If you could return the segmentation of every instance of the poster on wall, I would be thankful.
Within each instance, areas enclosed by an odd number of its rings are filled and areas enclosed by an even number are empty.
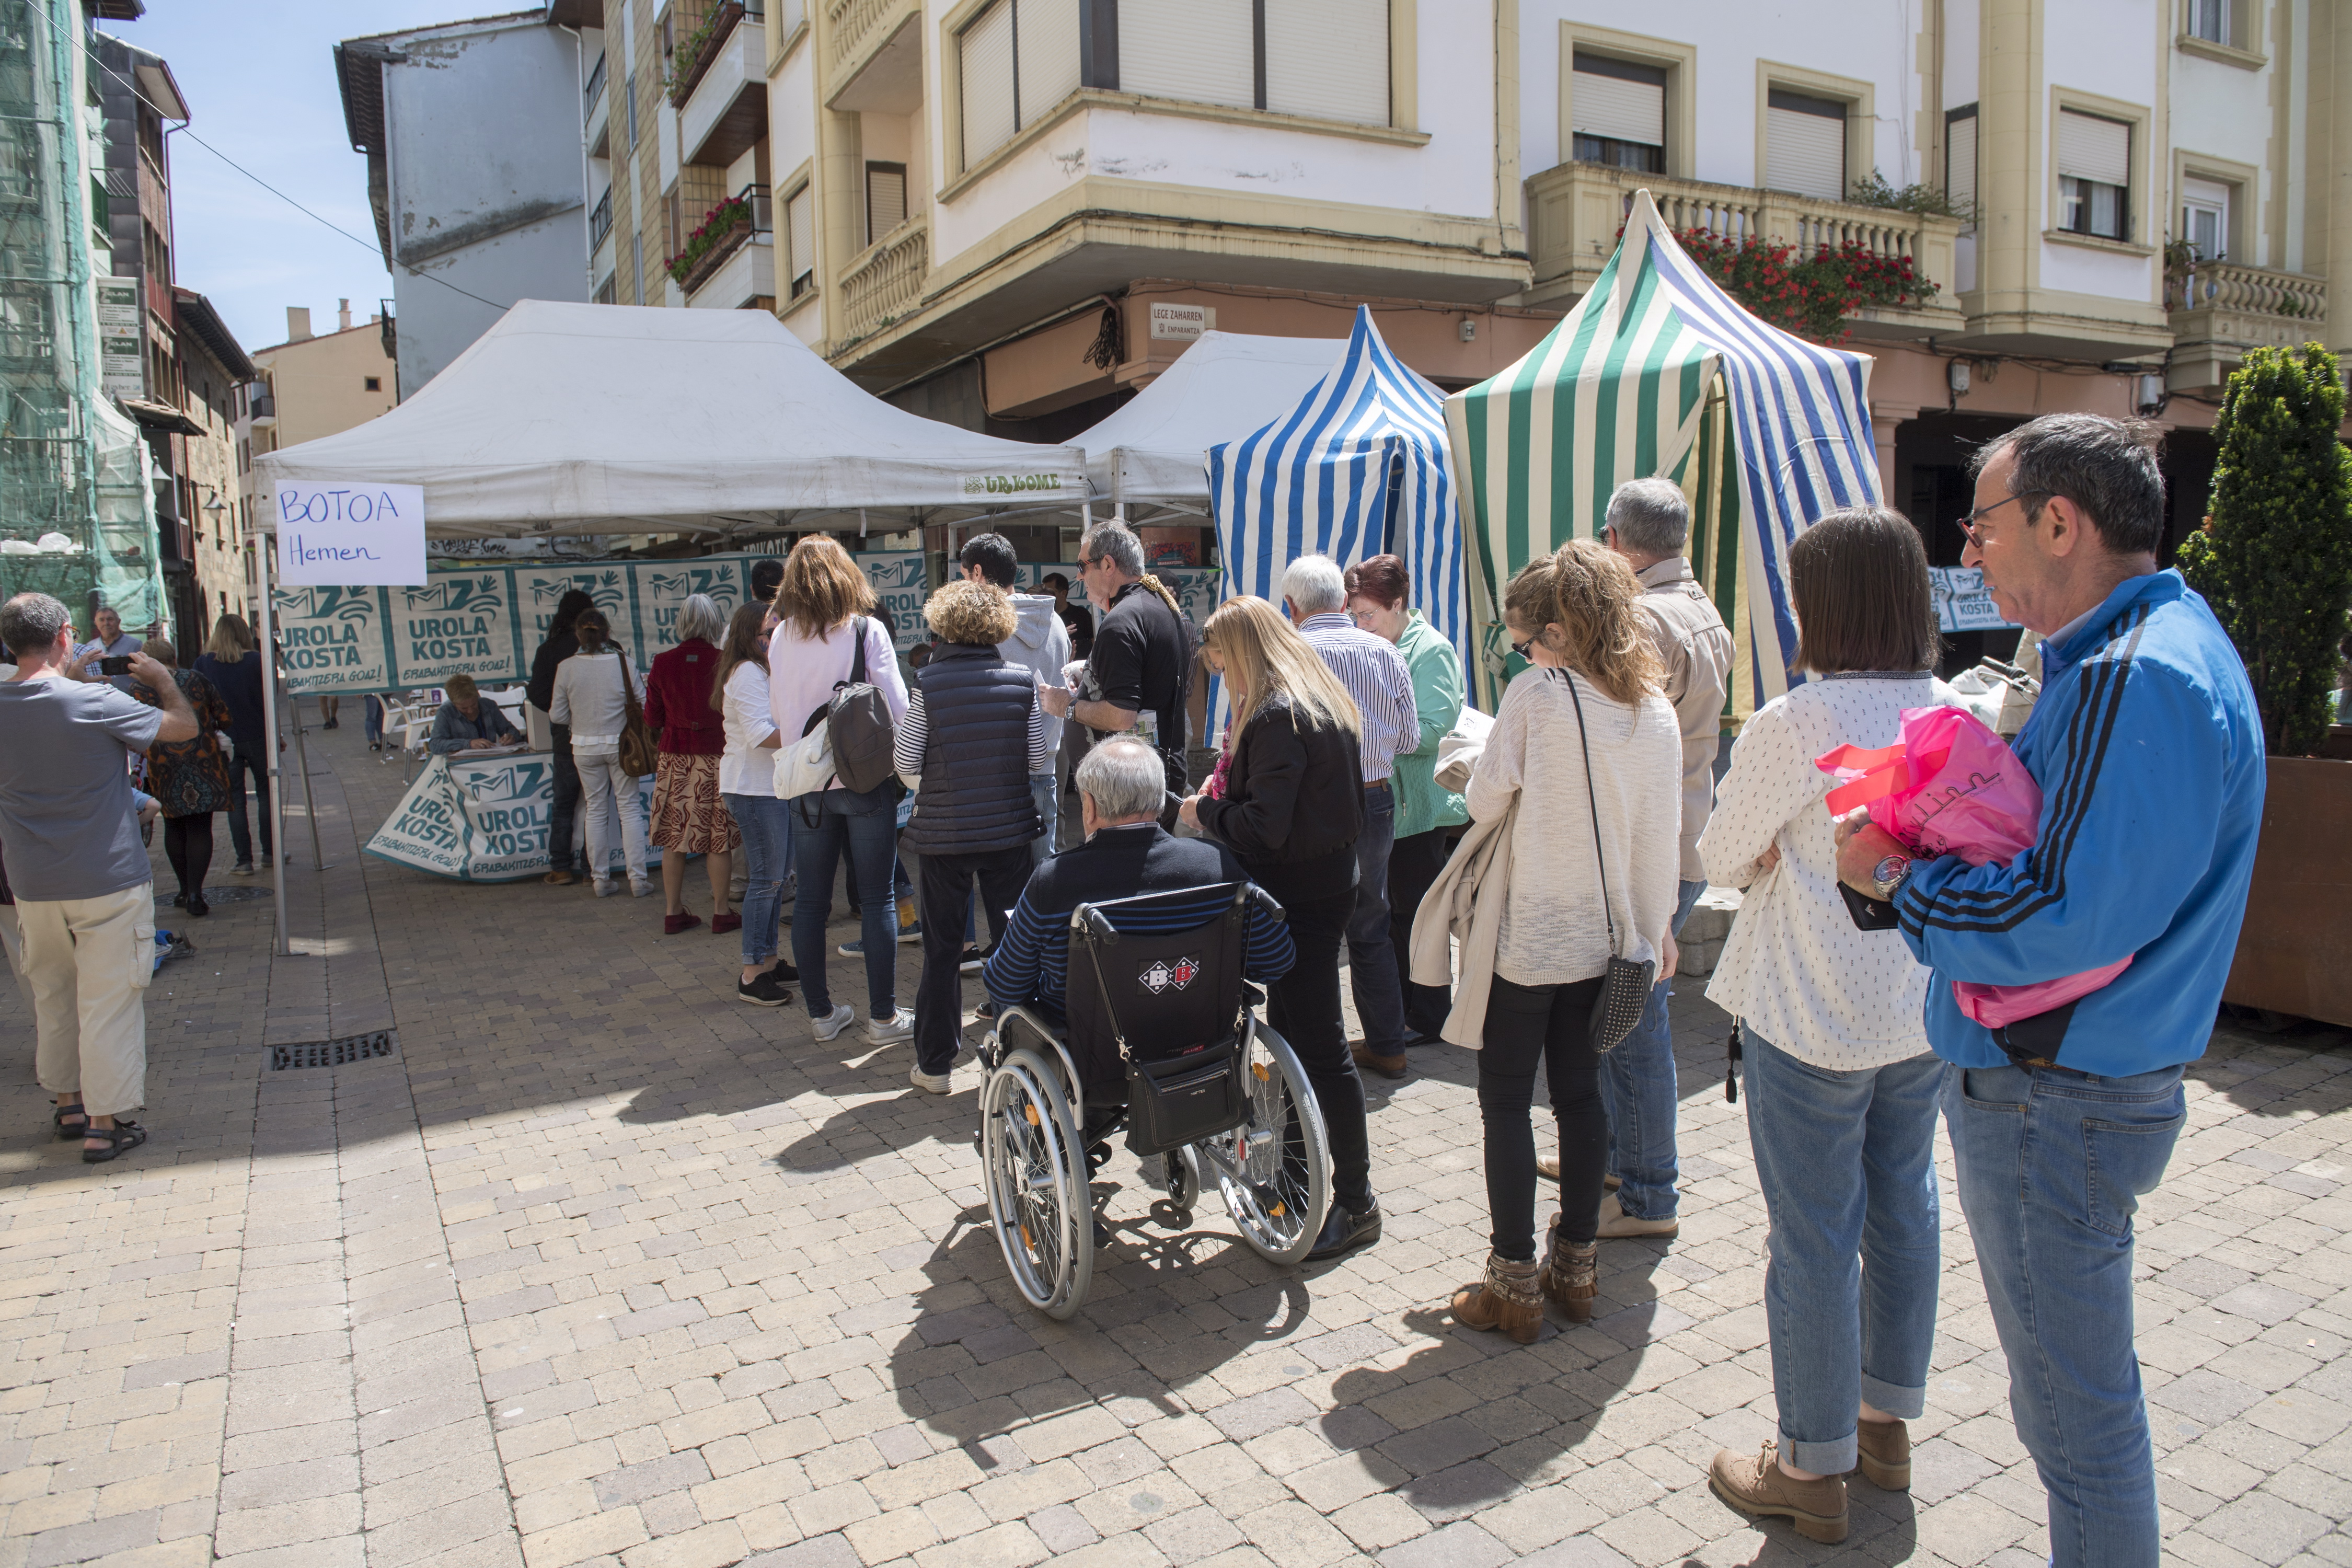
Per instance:
[[[730,616],[745,597],[746,558],[729,556],[688,559],[674,562],[633,563],[629,568],[635,641],[632,653],[641,669],[648,666],[655,656],[678,642],[675,624],[687,598],[700,593],[714,600],[723,618]]]
[[[475,761],[437,756],[425,767],[365,848],[378,858],[457,880],[481,882],[514,881],[540,875],[548,868],[547,836],[552,809],[553,761],[544,753],[524,753]],[[646,778],[634,795],[625,795],[621,809],[634,811],[641,826],[648,820],[652,781]],[[617,846],[608,855],[610,876],[625,876],[625,867]],[[661,850],[649,847],[647,868],[658,867]]]
[[[929,629],[921,612],[929,594],[924,555],[921,552],[860,552],[853,558],[866,574],[877,600],[878,611],[887,616],[893,628],[895,647],[903,653],[929,637]]]
[[[2016,624],[2005,619],[1985,585],[1981,568],[1945,567],[1929,569],[1940,630],[1947,632],[2015,629]]]
[[[527,657],[520,646],[514,593],[507,569],[496,567],[459,573],[436,573],[425,585],[385,590],[391,608],[396,684],[406,687],[437,686],[459,672],[479,680],[503,679]]]
[[[535,565],[511,568],[520,636],[527,660],[548,636],[548,628],[565,593],[577,589],[586,593],[619,635],[625,636],[630,617],[630,597],[626,563],[594,563],[568,566]]]
[[[381,691],[395,688],[389,627],[391,617],[383,587],[326,585],[273,589],[274,610],[289,688],[292,693]]]

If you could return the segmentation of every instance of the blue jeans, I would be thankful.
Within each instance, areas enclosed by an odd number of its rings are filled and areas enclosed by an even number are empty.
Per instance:
[[[790,804],[774,796],[728,793],[721,798],[741,832],[746,852],[746,884],[741,910],[740,959],[745,967],[762,965],[776,955],[782,885],[792,867],[793,812]]]
[[[1922,1415],[1937,1314],[1940,1261],[1937,1194],[1933,1167],[1934,1127],[1948,1064],[1928,1053],[1874,1069],[1842,1071],[1815,1067],[1780,1050],[1749,1026],[1743,1026],[1744,1079],[1752,1148],[1770,1223],[1765,1298],[1782,1458],[1800,1468],[1834,1476],[1855,1468],[1858,1402],[1906,1420]]]
[[[2019,1436],[2034,1458],[2048,1494],[2049,1534],[2055,1568],[2138,1568],[2159,1559],[2159,1525],[2150,1437],[2133,1332],[2133,1220],[2138,1198],[2157,1187],[2186,1119],[2181,1067],[2114,1079],[2013,1067],[1951,1070],[1944,1094],[1960,1195],[2010,1373],[2012,1418]]]
[[[1058,808],[1058,778],[1054,773],[1032,774],[1029,781],[1033,799],[1044,826],[1044,832],[1029,846],[1034,865],[1041,865],[1055,853],[1055,832]]]
[[[1393,842],[1394,796],[1390,782],[1364,786],[1364,826],[1356,843],[1358,878],[1353,910],[1347,927],[1350,987],[1369,1055],[1401,1056],[1404,1047],[1403,1002],[1395,952],[1391,935],[1387,891],[1389,861]]]
[[[1639,1022],[1622,1042],[1601,1058],[1601,1089],[1610,1131],[1609,1172],[1620,1178],[1619,1205],[1626,1215],[1647,1220],[1667,1220],[1676,1215],[1678,1161],[1675,1131],[1679,1092],[1667,1010],[1673,977],[1662,974],[1653,990]],[[1706,885],[1704,880],[1681,880],[1671,930],[1677,937]]]
[[[863,794],[838,788],[802,795],[785,803],[795,817],[791,831],[798,880],[793,923],[794,963],[811,1017],[823,1020],[834,1012],[825,973],[828,942],[825,930],[836,869],[845,847],[850,851],[861,906],[863,956],[868,987],[870,1017],[886,1023],[895,1016],[896,911],[891,894],[892,866],[895,862],[895,816],[887,784]]]
[[[385,710],[380,698],[371,694],[364,698],[363,723],[365,740],[372,744],[380,743],[383,738]]]

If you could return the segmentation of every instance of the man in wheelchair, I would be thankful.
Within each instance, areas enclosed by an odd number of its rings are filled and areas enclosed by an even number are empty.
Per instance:
[[[1097,743],[1079,765],[1075,780],[1080,797],[1085,843],[1045,861],[1032,875],[982,973],[1000,1018],[1011,1007],[1023,1007],[1058,1028],[1066,1024],[1071,911],[1077,906],[1248,880],[1234,854],[1213,840],[1175,838],[1158,826],[1165,792],[1165,770],[1157,752],[1137,740],[1119,738]],[[1286,926],[1254,901],[1248,909],[1243,955],[1244,977],[1262,984],[1288,973],[1296,955]],[[1090,1126],[1112,1120],[1097,1112],[1125,1106],[1126,1073],[1116,1055],[1098,1040],[1076,1056]],[[1171,904],[1153,910],[1153,926],[1171,931],[1213,920],[1228,900],[1213,894],[1196,904]]]

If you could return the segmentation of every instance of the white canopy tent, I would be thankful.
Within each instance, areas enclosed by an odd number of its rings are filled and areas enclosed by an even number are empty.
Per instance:
[[[1083,449],[1095,499],[1126,506],[1146,504],[1206,516],[1208,493],[1205,457],[1208,447],[1245,435],[1290,409],[1337,364],[1349,345],[1344,338],[1303,338],[1252,335],[1210,331],[1202,333],[1153,382],[1107,418],[1072,440]]]
[[[284,481],[422,484],[428,534],[446,538],[594,533],[688,532],[719,535],[838,526],[866,508],[962,516],[995,510],[1076,509],[1088,495],[1082,454],[1076,446],[1040,446],[979,435],[896,408],[855,385],[765,310],[697,310],[521,300],[426,386],[366,425],[259,457],[256,466],[267,488]]]

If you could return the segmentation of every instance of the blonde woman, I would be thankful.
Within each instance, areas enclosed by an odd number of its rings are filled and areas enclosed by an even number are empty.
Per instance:
[[[1596,1292],[1595,1243],[1608,1144],[1596,1050],[1587,1026],[1612,952],[1627,960],[1676,963],[1669,926],[1677,895],[1681,739],[1674,711],[1661,693],[1661,668],[1636,606],[1641,588],[1626,561],[1593,540],[1575,540],[1521,571],[1506,589],[1505,621],[1514,649],[1532,665],[1510,682],[1465,795],[1474,824],[1496,822],[1512,814],[1507,878],[1480,879],[1477,900],[1503,900],[1492,971],[1476,988],[1486,993],[1478,1076],[1493,1249],[1483,1279],[1454,1297],[1456,1321],[1533,1341],[1549,1296],[1576,1322],[1590,1319]],[[1538,1271],[1532,1222],[1537,1177],[1530,1109],[1538,1067],[1545,1068],[1559,1144],[1561,1204],[1548,1263]]]
[[[1369,1183],[1369,1143],[1363,1088],[1346,1044],[1339,977],[1339,955],[1355,903],[1356,845],[1365,816],[1360,751],[1361,717],[1355,702],[1318,653],[1273,605],[1244,595],[1221,605],[1203,630],[1203,658],[1225,680],[1233,709],[1223,798],[1194,795],[1183,802],[1179,819],[1228,845],[1253,880],[1282,902],[1297,952],[1295,966],[1268,987],[1268,1023],[1292,1045],[1312,1083],[1325,1120],[1334,1163],[1332,1208],[1308,1259],[1334,1258],[1378,1241],[1382,1219]]]
[[[826,788],[793,797],[792,840],[798,882],[793,923],[794,959],[816,1039],[832,1042],[856,1020],[851,1005],[833,1005],[826,978],[826,925],[838,864],[845,848],[850,853],[863,921],[863,955],[868,991],[867,1044],[879,1047],[911,1039],[915,1016],[895,1003],[895,907],[891,891],[898,785],[887,779],[866,793],[848,790],[836,778]],[[767,649],[772,717],[787,747],[803,735],[830,702],[835,684],[848,679],[863,647],[866,679],[882,692],[895,719],[904,723],[908,699],[889,631],[875,616],[876,596],[846,551],[828,535],[803,537],[787,558],[776,601],[780,620]]]

